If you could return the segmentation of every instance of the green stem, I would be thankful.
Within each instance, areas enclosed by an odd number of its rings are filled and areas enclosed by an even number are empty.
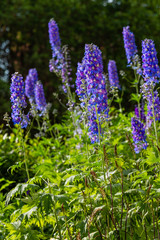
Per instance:
[[[134,71],[135,78],[137,81],[137,83],[135,83],[136,92],[138,99],[138,107],[139,117],[141,120],[141,113],[140,108],[140,104],[139,91],[138,86],[140,79],[140,75],[137,74],[135,68]],[[136,67],[136,65],[133,66]]]
[[[57,215],[56,211],[55,202],[53,199],[53,204],[54,212],[56,220],[58,230],[59,234],[60,240],[62,240],[62,237],[60,228]]]
[[[86,125],[85,119],[84,118],[84,123],[85,135],[86,145],[87,159],[88,161],[89,157],[88,144],[87,130]]]
[[[140,104],[139,95],[138,86],[138,82],[136,85],[136,91],[138,98],[138,109],[139,115],[139,119],[141,119],[141,115]]]
[[[97,107],[95,107],[96,111],[97,121],[98,126],[98,130],[99,144],[101,150],[102,148],[101,141],[100,126],[99,118],[97,110]],[[104,161],[104,154],[102,157],[102,168],[104,176],[104,180],[106,184],[107,183],[106,178],[105,170]]]
[[[24,159],[26,172],[27,174],[27,180],[29,180],[30,179],[28,167],[27,163],[26,154],[25,146],[25,142],[23,138],[23,133],[21,127],[22,126],[18,126],[20,127],[20,138],[22,146]]]
[[[38,125],[38,129],[41,133],[41,131],[40,123],[38,117],[36,117],[36,120]]]
[[[54,212],[56,220],[58,230],[59,234],[60,240],[62,240],[62,237],[59,224],[57,215],[56,210],[55,204],[55,200],[53,198],[53,204]],[[49,190],[50,195],[51,193],[51,187],[49,181],[47,183]]]

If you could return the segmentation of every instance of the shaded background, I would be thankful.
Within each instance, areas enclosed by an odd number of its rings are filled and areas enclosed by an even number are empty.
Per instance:
[[[56,77],[54,73],[50,73],[48,67],[49,60],[51,57],[51,52],[48,35],[48,23],[50,18],[54,18],[58,24],[62,45],[68,44],[70,50],[73,73],[73,83],[75,80],[75,74],[77,66],[77,62],[81,61],[84,54],[84,47],[85,43],[93,43],[99,46],[103,54],[104,66],[104,71],[107,72],[107,66],[109,59],[114,59],[117,63],[118,70],[123,70],[127,72],[128,78],[132,79],[133,75],[132,71],[126,67],[127,63],[123,43],[122,31],[123,27],[129,25],[135,36],[140,56],[141,54],[141,41],[145,38],[151,38],[154,40],[159,58],[160,56],[160,8],[158,0],[147,1],[135,0],[58,0],[0,0],[0,104],[0,121],[2,123],[3,115],[6,111],[10,113],[10,100],[9,87],[11,74],[17,71],[25,78],[30,68],[36,68],[39,74],[39,78],[44,85],[47,102],[52,102],[52,108],[58,109],[59,117],[65,110],[53,96],[53,92],[58,92],[63,102],[67,101],[61,90],[61,80]],[[120,78],[121,85],[124,85],[125,91],[123,105],[127,111],[131,110],[135,106],[129,100],[130,91],[132,90],[127,82]]]

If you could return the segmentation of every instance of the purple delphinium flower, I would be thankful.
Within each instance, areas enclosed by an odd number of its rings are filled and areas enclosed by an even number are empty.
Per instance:
[[[142,85],[141,89],[142,95],[143,93],[143,97],[147,102],[147,119],[150,119],[150,124],[153,120],[153,116],[154,118],[155,117],[156,122],[158,120],[160,120],[160,99],[158,95],[158,91],[156,90],[154,90],[155,84],[154,82],[150,83],[150,81],[144,81],[146,82]],[[154,116],[153,115],[153,109],[154,111]],[[153,107],[154,105],[154,109]]]
[[[147,102],[148,100],[147,107],[147,116],[153,117],[153,105],[154,107],[154,116],[156,121],[159,120],[160,120],[160,101],[157,90],[155,90],[153,94],[154,94],[154,96],[150,95],[148,95]]]
[[[77,76],[76,81],[76,92],[79,98],[82,103],[81,105],[83,105],[85,101],[86,98],[87,100],[87,95],[86,90],[87,92],[87,87],[86,76],[84,72],[85,68],[85,65],[83,61],[81,62],[83,63],[78,63],[77,71],[76,76]]]
[[[34,68],[35,69],[30,69],[25,81],[25,93],[26,95],[29,99],[30,103],[33,103],[35,99],[35,96],[34,91],[35,85],[38,80],[38,74],[36,69]]]
[[[59,29],[57,24],[55,20],[53,18],[51,19],[50,20],[48,24],[49,32],[49,38],[51,46],[53,52],[54,52],[56,47],[57,50],[61,50],[61,42],[59,34]]]
[[[118,76],[116,62],[113,60],[109,60],[108,67],[108,75],[111,88],[112,87],[118,87],[116,88],[120,89],[119,81],[119,77]]]
[[[89,100],[88,105],[89,110],[93,108],[95,112],[95,107],[97,107],[97,112],[100,114],[104,113],[108,118],[108,112],[107,95],[105,78],[103,72],[103,64],[102,59],[101,52],[97,46],[92,44],[86,44],[85,49],[84,63],[85,67],[84,73],[85,73],[87,85],[87,95],[89,96]]]
[[[149,81],[157,82],[157,77],[160,77],[160,69],[158,65],[157,53],[155,47],[153,40],[149,39],[144,39],[146,40],[142,41],[142,62],[143,74],[145,78],[145,80],[151,82]]]
[[[62,66],[63,60],[64,62],[61,46],[61,41],[60,39],[58,26],[55,20],[53,18],[49,21],[48,25],[49,39],[51,45],[52,53],[52,58],[49,63],[49,68],[52,73],[53,71],[57,74],[61,75]]]
[[[147,144],[145,131],[144,124],[139,120],[133,117],[131,120],[132,133],[133,137],[134,145],[136,154],[137,153],[139,153],[142,149],[146,149],[147,148]]]
[[[98,116],[99,126],[100,130],[101,128],[101,122],[104,118],[108,118],[108,113],[107,94],[105,82],[105,78],[103,72],[103,66],[101,52],[97,46],[92,44],[86,44],[85,47],[85,54],[83,59],[82,64],[78,64],[77,75],[76,86],[77,84],[77,92],[80,97],[80,101],[84,101],[87,96],[87,106],[89,114],[88,118],[89,134],[92,143],[100,141],[97,130],[98,128],[97,118]]]
[[[50,59],[49,64],[49,70],[50,72],[54,72],[59,76],[61,76],[61,73],[63,65],[64,59],[62,53],[58,51],[56,51],[53,56],[53,53],[52,55],[52,59]]]
[[[134,34],[130,31],[130,27],[128,25],[127,27],[123,27],[123,34],[124,44],[127,60],[129,65],[130,64],[131,64],[134,59],[134,58],[137,53],[137,47],[135,43],[135,39]]]
[[[49,21],[48,25],[49,31],[49,38],[51,46],[52,52],[52,58],[49,62],[49,68],[50,72],[54,72],[54,73],[62,78],[62,83],[63,83],[62,87],[65,93],[67,93],[68,89],[69,86],[70,88],[70,81],[72,80],[71,75],[70,60],[67,46],[66,46],[62,48],[61,45],[61,41],[60,39],[58,26],[55,20],[53,18]]]
[[[99,135],[98,130],[97,117],[95,112],[91,112],[91,113],[88,117],[88,128],[89,132],[88,134],[91,141],[91,143],[99,142]],[[101,134],[101,129],[100,132]]]
[[[24,83],[22,75],[16,72],[16,73],[13,74],[11,80],[12,81],[11,84],[10,88],[11,98],[10,98],[12,106],[12,111],[11,116],[14,124],[21,124],[21,126],[22,128],[26,128],[28,124],[29,120],[29,115],[24,115],[23,110],[24,107],[25,109],[27,105],[26,103],[25,94]]]
[[[35,87],[35,100],[37,109],[43,113],[46,109],[47,106],[45,97],[44,92],[43,86],[41,82],[39,81],[37,81]]]

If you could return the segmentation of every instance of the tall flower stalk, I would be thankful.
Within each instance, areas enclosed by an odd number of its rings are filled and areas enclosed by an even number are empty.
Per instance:
[[[102,135],[101,124],[103,120],[104,119],[108,118],[108,113],[107,94],[105,82],[105,78],[103,72],[103,66],[101,52],[97,46],[92,44],[86,44],[85,47],[85,52],[84,57],[82,61],[82,64],[78,64],[76,85],[77,87],[76,93],[77,92],[82,102],[82,106],[88,105],[87,106],[87,110],[89,113],[88,117],[89,135],[90,138],[92,143],[100,141],[98,131],[100,132],[100,135]],[[99,131],[98,128],[98,123],[100,124],[99,127]]]
[[[25,94],[24,83],[22,75],[17,72],[12,75],[10,88],[11,98],[10,98],[12,106],[12,111],[11,116],[14,124],[20,124],[21,126],[21,128],[26,128],[28,124],[29,120],[29,115],[27,114],[26,116],[24,113],[24,107],[25,109],[27,105],[26,103]]]
[[[130,27],[128,25],[127,27],[123,27],[123,37],[125,50],[128,64],[131,65],[132,65],[135,57],[138,51],[137,52],[137,47],[135,43],[135,39],[134,34],[130,31]]]
[[[157,145],[158,145],[158,137],[157,133],[156,120],[159,120],[159,116],[158,116],[160,113],[159,103],[160,101],[158,96],[158,92],[153,90],[155,86],[159,81],[160,73],[160,69],[158,65],[157,53],[155,47],[153,40],[149,39],[144,39],[146,40],[142,41],[142,62],[143,74],[145,81],[144,87],[145,86],[148,88],[144,90],[148,90],[150,91],[146,92],[146,97],[148,101],[148,111],[147,115],[152,117],[154,125],[154,128]],[[151,114],[151,110],[152,108],[152,112]]]
[[[53,18],[48,22],[49,39],[52,51],[52,58],[49,63],[49,70],[52,72],[56,72],[54,73],[61,77],[63,85],[62,86],[63,89],[66,94],[67,94],[69,103],[70,105],[73,103],[73,99],[70,88],[70,81],[72,80],[71,76],[71,72],[72,70],[70,64],[70,59],[67,46],[61,46],[61,42],[59,33],[59,29],[57,24],[55,20]]]
[[[42,115],[44,111],[45,113],[47,105],[46,102],[44,91],[42,83],[39,81],[36,82],[34,93],[35,91],[35,99],[37,110],[41,111]]]
[[[24,156],[24,160],[26,169],[27,177],[29,180],[29,174],[27,162],[25,152],[25,146],[23,138],[23,136],[21,128],[25,128],[28,126],[29,122],[29,114],[25,115],[24,112],[24,108],[26,108],[27,104],[26,105],[25,92],[24,83],[22,75],[17,72],[12,75],[11,82],[10,90],[11,96],[12,111],[11,116],[14,124],[18,124],[20,132],[20,140],[22,144],[22,147]]]
[[[139,88],[140,76],[142,75],[141,64],[139,60],[138,52],[137,47],[135,42],[135,38],[133,33],[130,31],[130,27],[128,25],[127,27],[123,27],[123,34],[124,46],[127,59],[128,66],[131,66],[134,71],[135,78],[134,85],[134,86],[136,90],[136,100],[138,104],[138,108],[139,114],[140,116],[140,102],[141,96],[139,93]],[[134,95],[133,93],[132,96]]]
[[[87,122],[88,128],[88,135],[92,143],[99,142],[100,148],[102,148],[101,143],[102,133],[103,135],[102,123],[108,119],[108,112],[107,93],[106,88],[105,77],[103,73],[103,66],[101,52],[97,46],[93,44],[85,44],[85,53],[82,62],[78,64],[77,72],[76,87],[77,87],[76,91],[79,98],[81,102],[81,106],[87,114],[88,124]],[[103,155],[102,163],[102,167],[104,175],[104,179],[106,183],[106,175],[104,165],[104,157]]]
[[[30,69],[26,78],[25,83],[25,93],[28,98],[31,105],[32,106],[35,102],[35,93],[34,91],[36,83],[38,80],[38,73],[36,69],[34,68],[35,69]]]

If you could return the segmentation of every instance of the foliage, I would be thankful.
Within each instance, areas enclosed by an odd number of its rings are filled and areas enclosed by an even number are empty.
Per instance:
[[[112,119],[108,126],[109,130],[105,135],[102,144],[102,149],[98,144],[90,145],[90,141],[87,137],[82,124],[83,134],[80,136],[76,134],[73,124],[70,120],[65,120],[63,124],[56,124],[51,128],[54,132],[55,138],[45,137],[29,139],[26,143],[25,148],[29,170],[32,177],[25,183],[26,174],[21,172],[25,167],[22,151],[17,140],[20,136],[16,128],[11,135],[7,134],[1,137],[1,149],[5,148],[9,150],[1,151],[1,167],[5,169],[5,163],[10,164],[11,173],[14,174],[14,181],[17,177],[20,183],[12,182],[13,176],[6,173],[5,179],[1,178],[1,183],[3,180],[3,192],[6,196],[6,200],[1,193],[1,221],[0,219],[1,230],[0,235],[2,239],[34,239],[53,239],[78,239],[78,235],[82,239],[145,239],[147,234],[148,239],[152,239],[159,234],[159,187],[160,183],[159,168],[159,153],[157,149],[152,147],[138,155],[134,153],[133,147],[131,141],[130,118],[132,115],[117,114],[116,110],[112,108]],[[13,188],[8,192],[9,183]],[[12,164],[8,159],[11,153]],[[102,170],[103,160],[105,172]],[[5,151],[9,154],[5,156]]]

